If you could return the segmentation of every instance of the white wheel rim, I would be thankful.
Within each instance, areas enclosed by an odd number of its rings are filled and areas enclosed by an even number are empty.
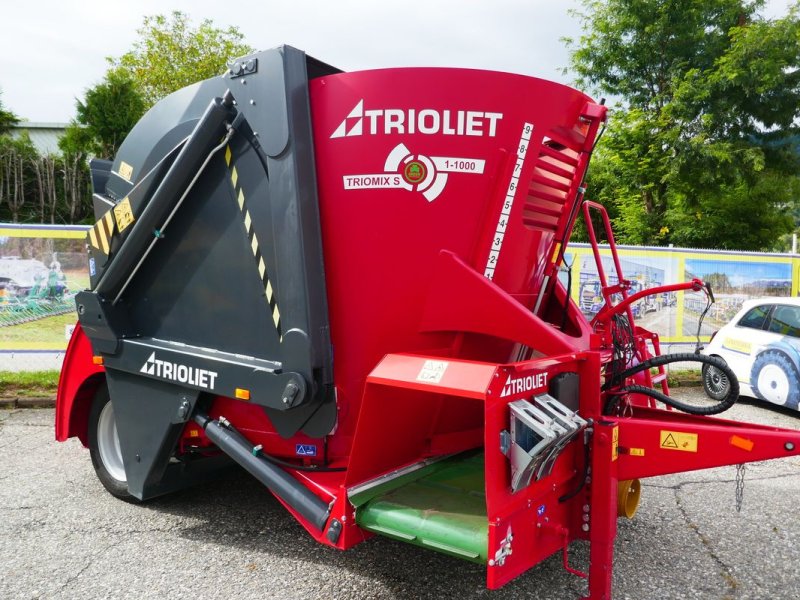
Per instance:
[[[773,403],[780,404],[785,404],[787,400],[789,391],[789,382],[786,374],[780,366],[772,364],[767,364],[761,370],[758,376],[757,386],[759,391],[765,399]]]
[[[117,429],[115,421],[112,403],[108,402],[102,410],[98,421],[97,430],[98,449],[100,457],[104,466],[110,475],[115,479],[121,482],[126,482],[126,477],[119,440]]]

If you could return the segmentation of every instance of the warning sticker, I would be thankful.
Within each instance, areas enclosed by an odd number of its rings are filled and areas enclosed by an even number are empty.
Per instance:
[[[310,456],[314,457],[317,456],[317,446],[312,444],[296,444],[296,456]]]
[[[447,361],[430,360],[426,360],[416,379],[419,381],[430,383],[440,383],[449,364]]]
[[[129,164],[124,161],[120,161],[119,170],[118,172],[119,176],[129,182],[132,182],[133,171],[133,167]]]
[[[612,461],[617,461],[619,454],[619,426],[614,426],[612,433]]]
[[[134,222],[135,219],[133,215],[131,205],[128,196],[114,207],[114,214],[117,225],[118,231],[121,232]]]
[[[664,430],[660,430],[660,441],[659,446],[663,449],[683,451],[696,453],[698,450],[698,434]]]

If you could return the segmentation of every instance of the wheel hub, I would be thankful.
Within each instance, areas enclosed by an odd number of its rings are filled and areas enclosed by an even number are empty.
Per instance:
[[[757,383],[758,389],[765,399],[776,404],[785,404],[788,398],[789,390],[789,381],[783,369],[776,365],[770,364],[766,364],[759,374]]]
[[[97,432],[98,451],[103,464],[110,475],[115,479],[121,482],[127,481],[113,409],[113,403],[109,402],[103,407],[98,421]]]
[[[706,382],[710,390],[716,393],[723,393],[726,391],[728,384],[728,380],[727,376],[715,367],[711,366],[706,370]]]

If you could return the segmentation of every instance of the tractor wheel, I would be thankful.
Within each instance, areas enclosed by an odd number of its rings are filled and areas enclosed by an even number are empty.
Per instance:
[[[728,394],[731,388],[731,383],[728,377],[723,371],[712,365],[704,364],[702,368],[702,380],[705,393],[714,400],[719,401],[724,399]]]
[[[94,398],[89,417],[88,437],[91,460],[98,478],[107,491],[117,498],[130,502],[139,502],[136,498],[129,493],[124,465],[117,430],[113,407],[106,385],[101,385]]]
[[[797,409],[800,398],[800,378],[795,367],[785,355],[777,352],[764,352],[757,357],[753,364],[750,380],[753,392],[759,399]]]

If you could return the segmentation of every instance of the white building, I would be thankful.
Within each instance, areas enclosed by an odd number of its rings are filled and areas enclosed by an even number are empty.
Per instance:
[[[67,123],[38,122],[22,121],[10,127],[10,133],[12,137],[19,138],[23,132],[27,131],[34,146],[40,154],[44,155],[49,154],[60,154],[60,150],[58,146],[58,141],[64,134]]]

